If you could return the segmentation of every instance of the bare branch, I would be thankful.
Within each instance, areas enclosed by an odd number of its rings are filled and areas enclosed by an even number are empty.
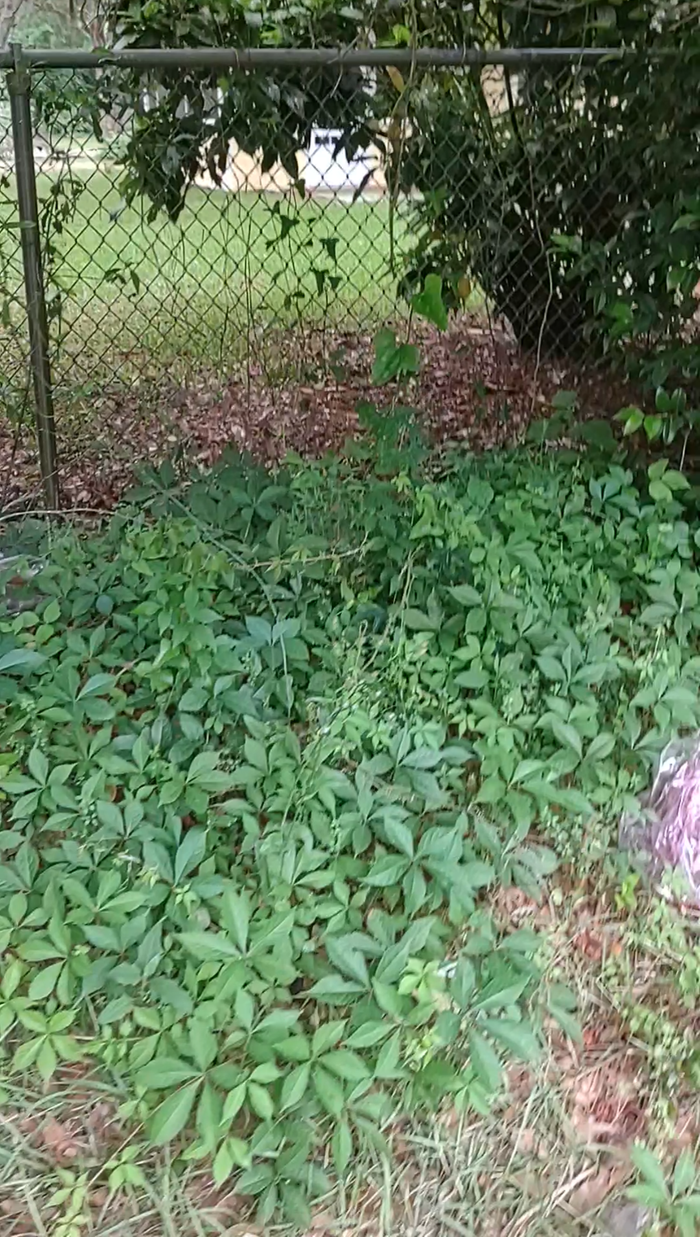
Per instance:
[[[0,48],[6,48],[16,26],[21,9],[25,6],[27,0],[0,0]]]

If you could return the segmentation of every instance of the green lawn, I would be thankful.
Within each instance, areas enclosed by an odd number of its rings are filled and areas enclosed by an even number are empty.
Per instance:
[[[160,365],[166,360],[202,361],[223,367],[276,326],[361,328],[385,318],[395,307],[396,276],[392,274],[390,210],[388,202],[313,201],[298,206],[270,195],[192,189],[180,220],[173,224],[162,215],[148,222],[145,202],[126,207],[118,190],[118,176],[87,172],[74,217],[61,236],[57,277],[63,296],[62,370],[74,374],[83,370],[86,378],[115,364]],[[46,196],[49,178],[43,178],[39,194]],[[399,224],[394,229],[397,245],[404,232]],[[290,226],[281,222],[282,215],[294,221]]]
[[[405,220],[393,219],[388,201],[313,200],[302,204],[272,195],[192,189],[177,224],[160,215],[149,222],[146,201],[126,206],[118,189],[119,171],[87,170],[72,173],[78,185],[75,211],[58,238],[54,275],[61,303],[60,324],[54,321],[54,378],[65,394],[106,382],[115,374],[129,381],[141,374],[158,375],[166,364],[183,371],[203,364],[223,373],[244,356],[265,366],[276,365],[278,331],[296,327],[300,339],[325,328],[364,330],[396,313],[396,278],[391,262],[407,244]],[[14,183],[5,184],[0,207],[4,284],[9,290],[10,324],[4,326],[4,380],[23,385],[27,351]],[[39,175],[38,193],[45,209],[56,187],[55,175]]]

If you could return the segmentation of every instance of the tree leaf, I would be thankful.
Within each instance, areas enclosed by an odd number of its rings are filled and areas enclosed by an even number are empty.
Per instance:
[[[473,1030],[468,1037],[471,1062],[477,1077],[489,1094],[496,1092],[500,1087],[502,1079],[502,1068],[499,1058],[490,1044],[483,1036]]]
[[[167,1057],[157,1057],[137,1072],[135,1079],[136,1085],[147,1090],[167,1090],[184,1082],[198,1077],[199,1071],[190,1063],[179,1058]]]
[[[633,1165],[646,1182],[651,1185],[661,1198],[667,1198],[669,1194],[668,1188],[663,1169],[658,1159],[650,1149],[643,1144],[636,1142],[632,1147],[630,1152]]]
[[[383,826],[388,842],[397,850],[409,858],[413,858],[414,848],[413,836],[409,827],[405,822],[389,817],[384,820]]]
[[[405,858],[394,855],[385,855],[376,860],[365,878],[367,884],[383,887],[398,885],[409,865],[409,861]]]
[[[224,934],[205,931],[188,931],[179,934],[178,939],[185,949],[200,961],[220,959],[240,958],[240,951]]]
[[[206,830],[195,828],[187,830],[177,851],[174,864],[174,883],[179,886],[183,877],[193,871],[202,861],[206,852]]]
[[[80,700],[104,694],[112,689],[116,681],[115,675],[104,673],[100,673],[90,676],[78,694],[77,699]]]
[[[196,1128],[203,1143],[207,1148],[209,1154],[213,1154],[217,1145],[222,1116],[222,1103],[221,1096],[207,1080],[200,1095],[196,1118]]]
[[[190,1025],[190,1047],[193,1058],[200,1072],[204,1073],[214,1062],[217,1056],[218,1044],[217,1038],[209,1026],[203,1019],[194,1017]]]
[[[383,385],[395,378],[401,376],[408,376],[417,372],[419,367],[418,349],[413,345],[398,343],[394,332],[385,327],[376,334],[374,341],[375,358],[371,378],[373,385]]]
[[[581,736],[574,726],[564,721],[554,713],[551,718],[551,727],[553,733],[562,746],[571,748],[580,759],[582,756],[582,741]]]
[[[231,1122],[242,1108],[245,1101],[247,1090],[247,1084],[244,1082],[239,1084],[229,1091],[224,1102],[223,1117],[223,1122]]]
[[[314,1065],[311,1075],[313,1086],[322,1105],[331,1116],[338,1117],[342,1115],[345,1105],[345,1095],[341,1083],[320,1065]]]
[[[64,965],[63,961],[59,961],[41,969],[33,978],[28,989],[27,996],[30,1001],[45,1001],[53,991]]]
[[[196,1080],[169,1095],[155,1111],[149,1123],[149,1130],[151,1141],[156,1145],[162,1145],[171,1141],[177,1137],[185,1127],[191,1114],[196,1096],[200,1086],[200,1080]]]
[[[232,1173],[235,1163],[230,1144],[230,1140],[226,1139],[221,1144],[215,1156],[212,1169],[213,1178],[215,1185],[220,1186],[225,1182]]]
[[[325,1054],[322,1059],[324,1068],[330,1071],[340,1079],[355,1083],[361,1081],[370,1076],[370,1071],[360,1055],[348,1049],[338,1049]]]
[[[247,1098],[251,1108],[263,1121],[267,1121],[271,1120],[274,1114],[274,1106],[272,1098],[266,1087],[252,1082],[248,1084]]]
[[[683,1195],[693,1187],[696,1181],[697,1173],[694,1156],[687,1147],[679,1156],[674,1167],[672,1190],[674,1196]]]
[[[306,1092],[309,1082],[311,1065],[307,1062],[300,1065],[289,1073],[283,1082],[280,1101],[280,1108],[281,1112],[298,1105]]]
[[[425,277],[422,291],[414,296],[412,302],[413,311],[421,317],[434,324],[440,331],[446,331],[448,324],[448,317],[442,294],[442,279],[439,275],[432,273]]]
[[[352,1048],[364,1048],[374,1046],[386,1038],[391,1031],[391,1025],[384,1022],[367,1022],[355,1030],[346,1040],[347,1045]]]
[[[487,984],[481,991],[474,1002],[474,1008],[482,1012],[505,1008],[514,1005],[520,998],[530,982],[528,977],[513,979],[499,976]]]
[[[224,892],[222,899],[222,921],[227,931],[234,941],[241,953],[245,953],[248,945],[248,931],[250,915],[250,907],[246,895],[238,892],[229,886]]]
[[[0,673],[7,673],[12,671],[31,670],[36,669],[47,661],[45,656],[29,649],[18,647],[0,656]]]
[[[179,709],[183,712],[188,712],[195,713],[200,711],[207,705],[209,698],[209,694],[203,686],[193,686],[184,692],[178,703]]]
[[[38,747],[34,747],[30,753],[27,760],[27,765],[30,773],[39,785],[44,786],[48,780],[49,768],[49,763],[44,753]]]
[[[521,1060],[532,1063],[538,1060],[541,1054],[541,1046],[530,1024],[524,1021],[518,1022],[503,1018],[486,1018],[481,1026],[495,1039],[502,1044],[516,1057]]]
[[[458,604],[468,609],[482,606],[483,602],[483,598],[477,589],[467,584],[454,586],[449,589],[450,594],[454,597]]]
[[[331,1142],[331,1150],[336,1171],[341,1179],[345,1174],[353,1154],[353,1141],[351,1129],[347,1120],[343,1119],[336,1123]]]
[[[331,936],[325,936],[324,943],[329,961],[353,980],[367,988],[370,982],[366,959],[360,951],[348,945],[346,937],[335,938]]]

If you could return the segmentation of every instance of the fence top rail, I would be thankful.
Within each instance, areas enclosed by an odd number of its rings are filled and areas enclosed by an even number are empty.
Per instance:
[[[198,47],[188,48],[123,49],[76,50],[72,49],[30,49],[13,42],[8,50],[0,51],[0,69],[35,68],[75,69],[104,67],[110,65],[141,69],[176,68],[260,69],[275,68],[329,67],[348,68],[393,67],[400,68],[425,67],[499,66],[514,68],[535,64],[597,64],[609,58],[618,59],[630,53],[620,48],[550,47],[516,48],[489,50],[466,47],[405,49],[370,48],[366,49],[253,48],[248,49]]]

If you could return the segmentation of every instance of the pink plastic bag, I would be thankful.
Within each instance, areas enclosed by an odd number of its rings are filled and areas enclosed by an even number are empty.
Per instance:
[[[672,742],[661,755],[650,791],[641,798],[641,811],[637,814],[625,813],[620,824],[619,841],[621,848],[629,851],[636,866],[655,882],[662,882],[660,890],[665,896],[680,896],[700,906],[700,732],[686,738]],[[675,873],[681,880],[671,882],[666,878]]]

